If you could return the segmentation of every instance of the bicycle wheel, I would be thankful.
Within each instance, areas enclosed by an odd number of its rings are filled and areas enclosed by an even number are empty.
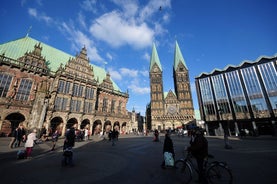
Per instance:
[[[207,170],[206,176],[210,184],[232,184],[233,182],[233,177],[231,171],[226,165],[226,164],[219,162],[215,163],[212,163],[212,164]]]
[[[184,184],[188,184],[192,179],[192,173],[191,166],[183,160],[177,160],[175,163],[176,173],[176,177],[179,182],[180,180],[180,183]]]

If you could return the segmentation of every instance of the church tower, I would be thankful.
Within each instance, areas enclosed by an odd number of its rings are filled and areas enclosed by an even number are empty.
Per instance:
[[[182,127],[187,124],[194,120],[194,112],[191,93],[189,76],[188,69],[186,65],[178,44],[176,40],[175,49],[173,65],[173,72],[174,90],[169,90],[168,92],[164,92],[163,87],[163,72],[161,64],[158,55],[155,44],[153,44],[152,53],[150,63],[150,95],[151,102],[147,107],[147,122],[150,126],[152,130],[157,129],[161,131],[168,129],[173,129]]]
[[[179,113],[186,116],[191,117],[195,116],[194,115],[194,111],[192,99],[190,84],[189,76],[189,72],[184,59],[181,52],[178,44],[176,40],[175,46],[174,61],[173,72],[174,82],[175,92],[180,105],[179,108]]]
[[[150,74],[151,102],[151,113],[152,119],[158,117],[158,116],[163,114],[164,107],[163,106],[164,97],[163,94],[163,86],[162,69],[159,58],[156,48],[155,44],[153,44],[152,53],[150,63]]]

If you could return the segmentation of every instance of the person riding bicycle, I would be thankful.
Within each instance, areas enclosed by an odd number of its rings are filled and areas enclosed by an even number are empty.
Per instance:
[[[190,147],[187,149],[192,155],[196,159],[199,172],[199,182],[201,182],[206,183],[204,173],[204,161],[208,156],[208,142],[206,138],[204,137],[204,133],[202,129],[198,128],[192,132],[192,135],[190,143]]]

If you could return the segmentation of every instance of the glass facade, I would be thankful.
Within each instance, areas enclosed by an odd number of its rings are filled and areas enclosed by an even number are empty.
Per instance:
[[[239,132],[239,130],[246,129],[251,130],[254,136],[259,128],[264,133],[263,127],[270,127],[267,129],[272,129],[277,121],[277,74],[276,57],[272,58],[263,58],[256,62],[251,63],[246,62],[236,67],[229,67],[225,70],[219,71],[218,70],[210,74],[206,74],[196,78],[197,89],[201,116],[207,125],[213,126],[214,129],[218,129],[220,125],[219,122],[225,123],[224,128],[228,128],[230,132]]]
[[[221,75],[216,75],[211,77],[213,86],[213,90],[215,94],[215,96],[218,112],[220,114],[220,118],[222,119],[226,119],[231,118],[231,112],[227,94],[226,87],[224,83],[224,81],[223,74],[219,74]],[[221,115],[224,114],[224,116]]]
[[[246,87],[247,92],[250,102],[254,117],[258,118],[262,116],[263,117],[268,117],[269,115],[268,109],[267,106],[261,87],[255,68],[255,66],[254,66],[246,68],[242,69],[241,68],[241,72],[243,77],[244,83]]]
[[[230,93],[231,101],[235,114],[236,118],[239,119],[250,118],[249,110],[248,109],[247,104],[243,90],[242,85],[240,80],[238,71],[231,71],[233,72],[228,72],[225,74]]]
[[[204,79],[200,79],[199,82],[201,90],[201,94],[203,105],[204,110],[205,114],[207,120],[216,120],[216,111],[214,103],[214,99],[212,93],[211,87],[210,80],[209,78],[202,78]]]
[[[266,92],[269,98],[270,103],[276,117],[277,113],[277,78],[277,74],[276,69],[273,62],[270,63],[267,63],[259,65],[258,67],[261,74],[262,80],[265,86]]]

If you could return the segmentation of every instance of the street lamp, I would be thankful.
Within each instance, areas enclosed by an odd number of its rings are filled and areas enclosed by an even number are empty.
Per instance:
[[[228,135],[228,126],[226,130],[226,126],[223,126],[224,136],[225,149],[232,149],[232,147],[229,142]],[[220,117],[220,121],[223,121],[223,116],[222,118],[223,110],[222,109],[218,109],[218,110]]]

